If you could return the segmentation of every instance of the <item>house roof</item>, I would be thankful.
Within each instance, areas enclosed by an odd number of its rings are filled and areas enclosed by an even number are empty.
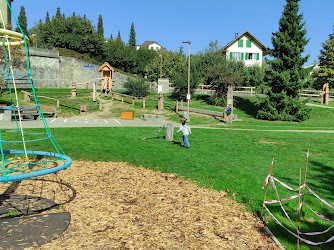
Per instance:
[[[98,71],[100,72],[104,70],[107,70],[114,71],[114,70],[110,65],[108,62],[106,62],[101,66],[99,67]]]
[[[141,47],[148,48],[148,46],[155,43],[156,44],[157,44],[162,47],[160,44],[155,41],[145,41],[141,46]]]
[[[146,41],[141,45],[135,45],[138,46],[142,48],[147,48],[150,46],[148,45],[155,44],[156,44],[160,46],[161,48],[161,50],[165,50],[167,49],[162,46],[162,45],[155,41]]]
[[[240,35],[230,42],[220,50],[225,51],[229,48],[229,47],[237,41],[243,36],[246,35],[248,36],[260,46],[263,51],[263,56],[264,56],[268,54],[267,49],[268,51],[267,47],[266,47],[257,39],[256,39],[250,32],[246,31]]]

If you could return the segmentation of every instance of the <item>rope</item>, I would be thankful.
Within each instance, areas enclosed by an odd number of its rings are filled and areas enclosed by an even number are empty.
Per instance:
[[[157,134],[162,131],[167,124],[162,125],[159,129],[158,129],[154,131],[150,134],[147,136],[141,139],[144,140],[145,140],[155,133]]]

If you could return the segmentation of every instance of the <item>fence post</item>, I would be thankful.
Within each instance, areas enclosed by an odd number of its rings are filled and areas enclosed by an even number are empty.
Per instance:
[[[57,106],[59,109],[60,105],[60,102],[57,98]]]
[[[25,91],[24,94],[24,100],[27,101],[31,101],[30,95],[28,95]]]
[[[145,98],[143,98],[143,109],[145,109]]]
[[[76,94],[77,96],[76,91],[76,83],[72,82],[71,81],[72,85],[71,96],[72,98],[76,98]]]
[[[93,85],[93,102],[96,102],[96,82],[94,82]]]
[[[158,110],[163,110],[163,103],[164,99],[162,93],[162,92],[159,93],[158,106]]]
[[[178,101],[176,100],[175,112],[177,113],[178,111]]]
[[[165,140],[171,141],[173,140],[174,128],[174,127],[173,123],[167,123],[166,133],[165,136]]]

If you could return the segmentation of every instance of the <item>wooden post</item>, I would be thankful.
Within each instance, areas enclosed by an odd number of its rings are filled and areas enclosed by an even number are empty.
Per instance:
[[[178,101],[176,100],[175,112],[177,113],[178,111]]]
[[[158,106],[158,110],[163,110],[163,101],[164,101],[163,97],[162,92],[159,93]]]
[[[124,97],[123,96],[121,98],[123,104],[124,100]]]
[[[107,97],[109,91],[108,86],[108,77],[105,77],[105,85],[104,83],[105,89],[104,87],[105,92],[103,93],[105,93],[105,97]]]
[[[72,86],[71,95],[72,98],[76,98],[76,94],[77,96],[76,91],[76,83],[72,82]]]
[[[171,141],[173,140],[174,128],[174,127],[173,123],[167,123],[166,133],[165,136],[165,140]]]
[[[326,82],[323,86],[322,98],[321,103],[324,104],[328,105],[329,103],[329,84],[327,83]]]
[[[227,114],[226,121],[228,123],[232,123],[233,113],[233,88],[232,84],[230,84],[228,85],[227,102],[227,108],[230,108],[231,109],[231,113]]]
[[[87,115],[87,105],[85,104],[81,104],[80,107],[80,115]]]
[[[135,102],[135,98],[132,98],[132,104],[134,107]]]
[[[60,107],[60,102],[61,101],[57,100],[57,107]]]
[[[24,92],[24,100],[27,101],[31,101],[30,95],[27,94],[29,93]]]
[[[145,109],[145,98],[143,98],[143,109]]]
[[[272,171],[274,161],[274,157],[273,157],[270,169],[269,175],[268,182],[265,193],[263,203],[263,205],[266,199],[268,189],[269,185],[270,178]],[[262,204],[261,217],[262,217],[263,212],[263,208],[264,208]]]
[[[96,82],[94,82],[93,85],[93,102],[96,102],[97,98],[96,95],[97,97],[96,88]]]

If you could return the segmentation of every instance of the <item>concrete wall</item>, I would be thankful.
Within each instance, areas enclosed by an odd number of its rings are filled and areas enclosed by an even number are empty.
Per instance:
[[[29,60],[34,87],[39,88],[71,88],[71,81],[77,83],[77,88],[86,88],[86,82],[89,82],[89,88],[91,88],[95,78],[101,78],[101,74],[97,69],[102,65],[93,65],[86,62],[85,61],[70,57],[59,56],[58,50],[53,49],[29,48]],[[126,75],[119,72],[113,72],[113,90],[122,90],[124,82],[126,82],[129,76]],[[27,67],[26,63],[22,63],[18,66],[14,67],[14,74],[27,74]],[[16,81],[17,88],[31,88],[30,83],[28,79]],[[0,71],[4,72],[6,67],[5,63],[0,63]],[[96,80],[98,90],[101,86],[101,80]]]

